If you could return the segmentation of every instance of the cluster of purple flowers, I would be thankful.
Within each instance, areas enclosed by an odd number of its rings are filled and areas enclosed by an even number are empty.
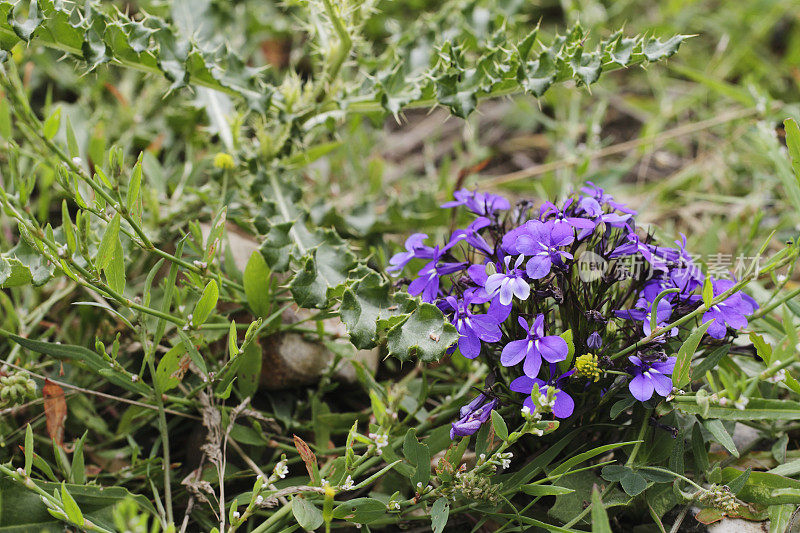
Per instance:
[[[456,230],[443,244],[426,244],[428,236],[419,232],[407,238],[404,251],[391,257],[389,270],[398,273],[415,264],[416,277],[408,281],[408,292],[438,306],[461,334],[457,345],[450,348],[471,360],[481,355],[508,390],[529,395],[520,403],[531,412],[536,408],[530,395],[533,389],[550,398],[549,409],[557,419],[573,416],[576,394],[588,395],[604,393],[604,385],[592,386],[607,369],[616,375],[604,379],[608,387],[621,372],[628,375],[628,390],[639,401],[649,401],[653,395],[666,396],[671,392],[675,358],[670,356],[681,336],[680,328],[662,329],[700,306],[706,277],[685,248],[685,237],[670,247],[658,246],[651,235],[640,232],[635,223],[636,212],[615,200],[594,184],[590,183],[558,205],[547,201],[537,209],[529,200],[513,205],[501,196],[461,189],[443,208],[464,207],[476,216],[465,228]],[[714,339],[723,339],[734,330],[747,327],[747,318],[757,307],[753,299],[738,291],[702,314],[702,322],[713,321],[706,333]],[[499,403],[493,387],[465,406],[453,428],[452,436],[473,434]],[[734,281],[709,277],[715,298],[731,288]],[[592,278],[584,276],[586,256],[602,262]],[[635,354],[622,361],[613,354],[635,343],[641,343]],[[653,337],[652,324],[663,331]],[[627,269],[634,262],[639,268]]]

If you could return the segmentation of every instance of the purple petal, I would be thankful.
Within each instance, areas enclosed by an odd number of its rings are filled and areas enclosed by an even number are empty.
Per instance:
[[[654,386],[651,380],[647,378],[642,374],[638,374],[629,382],[629,388],[632,394],[637,400],[642,401],[648,400],[652,397],[654,390]]]
[[[528,340],[524,339],[510,342],[503,348],[501,355],[501,364],[504,366],[512,366],[518,364],[526,356]]]
[[[672,379],[652,368],[648,372],[656,393],[665,397],[671,393],[673,386]]]
[[[471,327],[476,334],[478,338],[487,342],[496,342],[501,339],[502,335],[498,322],[494,318],[487,315],[474,315],[469,318]]]
[[[543,278],[549,274],[552,266],[552,262],[549,254],[544,254],[540,255],[535,255],[528,260],[526,267],[526,272],[529,277],[534,280]]]
[[[516,392],[528,394],[531,394],[531,392],[535,383],[539,382],[541,388],[541,380],[537,380],[524,375],[513,380],[509,386],[510,390]]]
[[[655,369],[661,373],[667,375],[674,373],[674,369],[677,359],[676,357],[669,357],[666,361],[662,362],[656,362],[651,365],[651,368]]]
[[[536,344],[541,355],[544,359],[551,363],[554,363],[565,360],[568,354],[568,346],[565,340],[558,336],[547,336],[538,340]]]
[[[527,300],[530,294],[530,285],[526,281],[521,278],[516,278],[511,280],[509,284],[512,288],[514,296],[516,296],[519,300],[523,301]]]
[[[717,339],[721,339],[726,336],[727,330],[720,312],[712,308],[703,314],[702,323],[704,323],[713,320],[712,325],[707,330],[707,334],[711,337]]]
[[[574,401],[569,394],[561,390],[558,390],[555,395],[555,403],[553,407],[553,414],[558,418],[567,418],[572,415],[574,408]]]
[[[533,378],[537,376],[541,367],[541,363],[542,359],[539,353],[533,350],[527,353],[523,366],[523,370],[526,375]]]
[[[481,348],[481,341],[473,334],[468,333],[462,335],[459,339],[458,346],[463,356],[469,359],[474,359],[480,354]]]

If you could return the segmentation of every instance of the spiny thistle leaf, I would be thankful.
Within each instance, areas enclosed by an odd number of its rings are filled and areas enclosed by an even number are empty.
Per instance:
[[[131,21],[115,7],[108,7],[90,3],[82,11],[75,4],[50,0],[32,0],[26,16],[22,10],[15,8],[15,1],[0,1],[0,47],[9,51],[18,41],[30,41],[69,53],[86,61],[90,71],[104,63],[109,62],[150,73],[160,73],[172,82],[171,90],[194,84],[243,97],[251,108],[260,112],[266,111],[271,97],[271,88],[264,83],[258,70],[246,66],[243,60],[223,46],[211,51],[201,49],[187,40],[178,38],[167,23],[158,17],[147,15],[140,21]]]

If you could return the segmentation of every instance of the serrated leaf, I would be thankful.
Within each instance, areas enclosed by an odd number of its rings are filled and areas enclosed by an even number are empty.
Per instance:
[[[416,357],[425,362],[436,361],[442,357],[447,349],[458,340],[458,334],[454,326],[445,320],[443,314],[436,306],[426,303],[422,303],[410,315],[401,322],[393,326],[387,333],[387,346],[389,354],[403,361]]]

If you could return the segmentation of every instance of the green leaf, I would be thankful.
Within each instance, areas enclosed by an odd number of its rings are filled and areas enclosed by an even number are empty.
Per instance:
[[[292,513],[300,526],[307,531],[314,531],[322,525],[323,521],[323,516],[319,509],[312,503],[301,497],[294,497],[291,503]]]
[[[271,308],[270,273],[269,269],[262,255],[258,251],[254,251],[251,255],[245,268],[243,276],[243,284],[246,298],[249,305],[255,316],[262,317],[268,316]]]
[[[449,500],[444,497],[439,497],[434,503],[431,508],[430,514],[431,518],[431,526],[433,533],[442,533],[448,521],[450,508]]]
[[[752,471],[742,489],[737,492],[737,498],[747,502],[765,506],[783,504],[800,504],[800,481],[771,473]],[[742,471],[732,467],[722,469],[722,483],[729,485],[731,483],[742,475]]]
[[[194,327],[198,327],[206,322],[206,321],[216,307],[219,296],[219,289],[216,280],[211,279],[206,286],[201,296],[196,305],[193,313],[191,322]]]
[[[180,370],[182,365],[181,362],[184,356],[187,352],[183,344],[179,343],[166,352],[161,358],[157,366],[155,380],[156,389],[161,393],[165,393],[181,384],[183,374]]]
[[[500,414],[495,410],[491,410],[491,418],[495,433],[501,440],[506,440],[508,437],[508,429],[506,423]]]
[[[76,137],[69,117],[67,117],[66,122],[66,135],[68,148],[70,157],[75,158],[80,157],[80,151]]]
[[[713,300],[714,296],[713,286],[711,282],[711,276],[705,278],[702,289],[702,296],[703,302],[706,308],[710,308]]]
[[[144,396],[152,396],[152,389],[140,381],[133,381],[129,375],[110,368],[107,362],[98,354],[83,347],[72,345],[50,343],[21,337],[6,331],[0,330],[0,334],[7,337],[23,347],[36,352],[51,356],[63,361],[81,365],[98,375],[105,377],[109,381],[127,390],[138,393]]]
[[[731,481],[727,483],[727,485],[731,492],[735,495],[739,493],[743,489],[749,478],[751,474],[751,468],[749,467],[745,471]]]
[[[739,453],[731,437],[720,420],[714,419],[704,421],[704,425],[708,431],[712,434],[717,442],[721,444],[734,456],[738,458],[739,457]]]
[[[709,321],[701,325],[695,330],[692,333],[681,346],[678,352],[673,379],[674,386],[679,389],[687,385],[690,381],[690,371],[692,358],[704,334],[713,322]]]
[[[351,499],[339,505],[333,509],[333,517],[337,519],[344,520],[359,524],[367,524],[387,516],[387,511],[386,504],[376,499],[363,497]]]
[[[133,211],[137,203],[139,198],[142,180],[142,161],[143,153],[140,153],[132,172],[130,183],[129,183],[126,195],[126,206],[129,211]]]
[[[117,239],[110,263],[104,270],[105,277],[110,288],[120,294],[124,292],[126,283],[126,279],[124,255],[121,242]]]
[[[637,441],[631,441],[629,442],[622,442],[605,445],[594,448],[593,449],[574,456],[564,461],[557,466],[548,474],[548,478],[552,480],[569,471],[572,467],[603,453],[628,445],[635,444]]]
[[[417,308],[417,303],[405,294],[401,293],[390,295],[392,283],[373,271],[362,278],[353,282],[343,293],[339,310],[340,317],[345,325],[351,341],[358,349],[367,349],[375,347],[386,328],[402,320]]]
[[[59,130],[61,117],[61,108],[59,107],[55,109],[45,121],[43,125],[42,133],[45,138],[49,140],[53,139]]]
[[[243,353],[238,356],[241,360],[236,374],[238,379],[238,389],[243,397],[252,397],[256,392],[259,385],[263,360],[261,347],[258,342],[252,341],[245,349]]]
[[[750,332],[749,337],[755,348],[758,356],[764,361],[765,366],[769,367],[771,365],[773,352],[772,346],[766,342],[762,335],[760,335],[754,332]]]
[[[453,325],[445,321],[441,311],[434,305],[427,303],[421,303],[417,309],[401,322],[395,325],[388,331],[387,338],[388,353],[403,361],[416,357],[425,362],[436,361],[441,358],[447,349],[458,340],[458,333]]]
[[[704,416],[708,418],[716,418],[724,420],[738,420],[742,421],[751,420],[800,420],[800,403],[787,400],[775,400],[756,398],[751,398],[746,409],[742,410],[732,407],[723,407],[712,404]],[[703,409],[694,402],[693,396],[682,396],[680,401],[672,403],[677,409],[687,414],[702,415]]]
[[[7,141],[12,140],[12,128],[10,106],[8,98],[4,96],[5,97],[0,98],[0,137]]]
[[[550,485],[528,484],[521,487],[522,492],[533,497],[554,496],[568,494],[574,492],[574,489],[554,485]]]
[[[24,449],[25,465],[24,467],[26,475],[30,476],[33,462],[34,454],[33,446],[34,447],[32,428],[31,428],[30,424],[26,424],[26,429],[24,445]]]
[[[111,262],[119,239],[120,226],[121,218],[119,213],[116,213],[112,219],[107,225],[96,255],[95,260],[96,267],[101,270],[105,270]]]
[[[620,485],[627,494],[631,496],[636,496],[642,492],[647,488],[647,481],[641,474],[632,471],[620,480]]]
[[[66,487],[66,483],[62,482],[61,487],[61,501],[65,512],[70,521],[79,526],[83,526],[84,522],[83,515],[80,508]]]
[[[612,532],[605,507],[602,501],[599,488],[595,485],[592,490],[592,507],[591,511],[592,529],[592,533],[610,533]]]
[[[75,484],[84,485],[86,482],[86,476],[84,452],[84,446],[86,438],[88,435],[88,430],[86,430],[80,439],[76,443],[73,452],[73,456],[70,471],[70,481]]]
[[[411,478],[412,484],[417,491],[420,485],[424,488],[427,485],[430,478],[430,469],[431,457],[429,447],[425,444],[419,442],[416,436],[416,429],[412,428],[406,433],[403,444],[403,453],[407,461],[416,468]]]

